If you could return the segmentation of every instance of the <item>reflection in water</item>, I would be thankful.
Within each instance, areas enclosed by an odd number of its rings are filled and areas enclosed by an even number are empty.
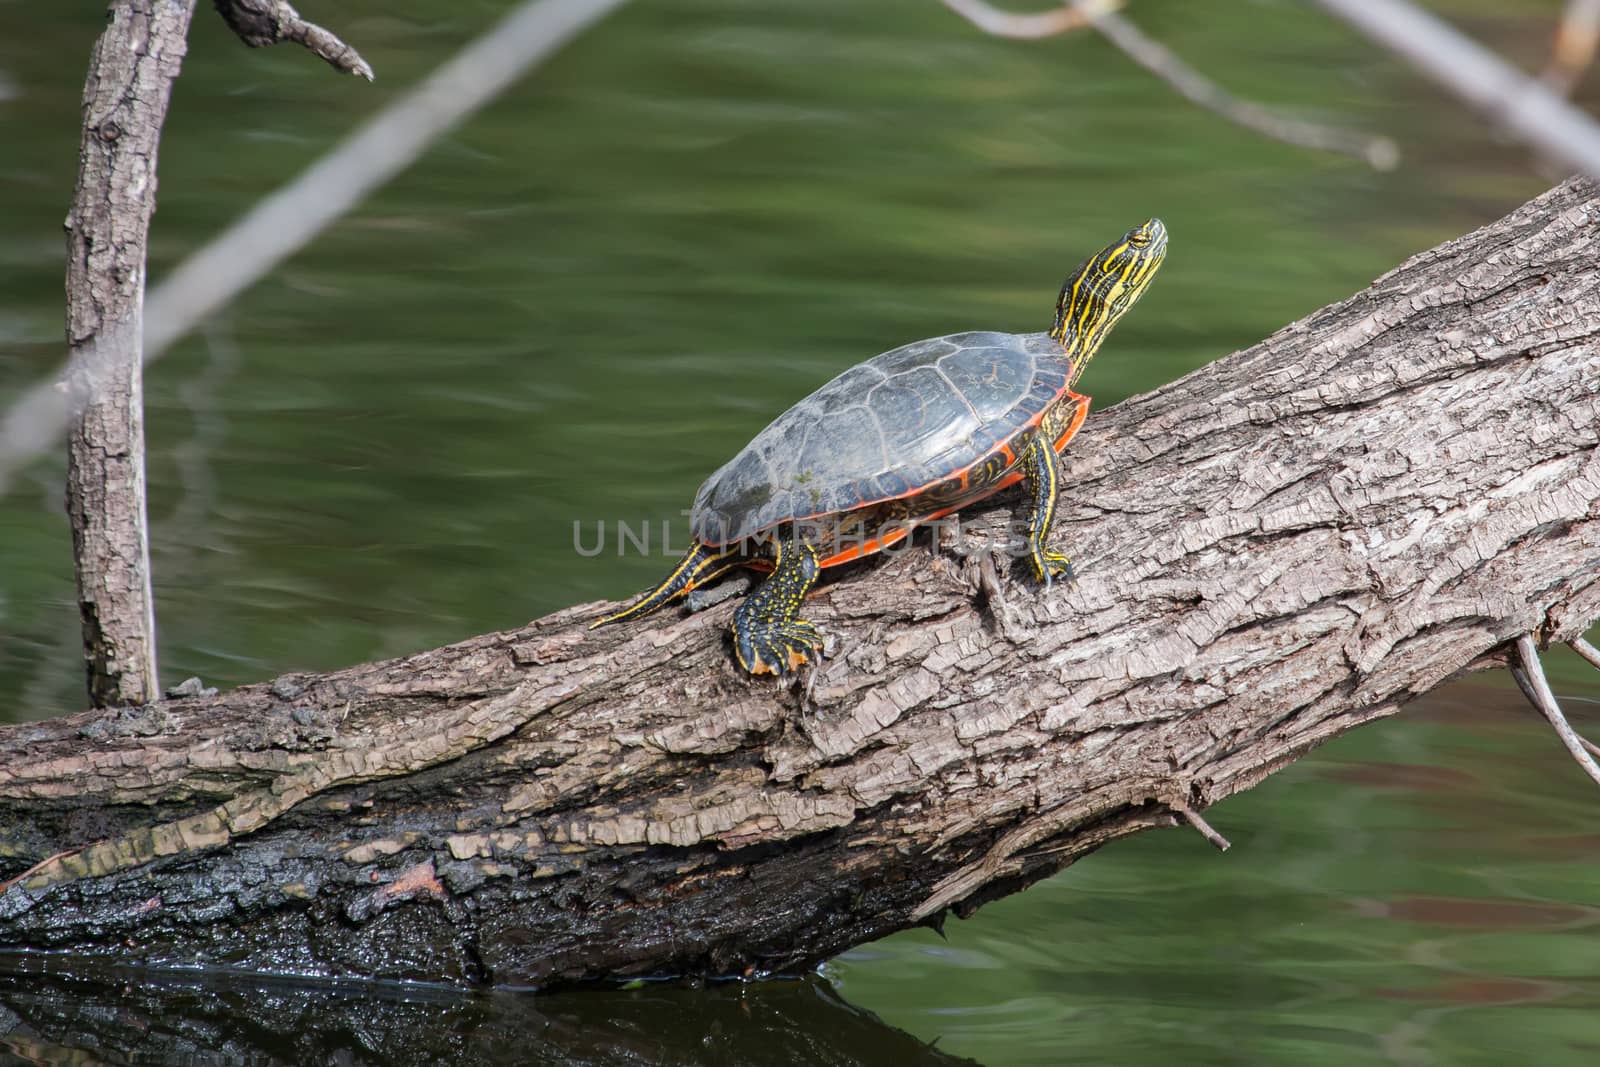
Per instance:
[[[844,1002],[823,979],[714,984],[698,989],[665,984],[623,992],[469,994],[398,984],[341,985],[132,971],[41,973],[35,962],[0,958],[0,1061],[45,1064],[104,1062],[139,1064],[206,1063],[460,1067],[514,1064],[535,1067],[662,1067],[712,1065],[731,1067],[961,1067],[975,1062],[946,1054]]]

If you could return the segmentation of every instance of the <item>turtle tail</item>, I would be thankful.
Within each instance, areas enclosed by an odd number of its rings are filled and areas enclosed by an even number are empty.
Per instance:
[[[712,547],[697,542],[693,546],[662,583],[646,593],[636,602],[627,608],[598,620],[590,625],[590,629],[647,616],[699,585],[703,584],[737,564],[738,551],[736,546]]]

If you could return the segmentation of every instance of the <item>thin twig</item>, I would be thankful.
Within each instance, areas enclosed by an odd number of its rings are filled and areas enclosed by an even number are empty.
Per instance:
[[[1570,726],[1560,708],[1544,674],[1532,637],[1526,634],[1518,638],[1516,645],[1521,667],[1535,695],[1534,704],[1548,720],[1571,755],[1596,783],[1600,785],[1600,766],[1590,754],[1590,747]]]
[[[1239,99],[1196,70],[1115,10],[1122,5],[1100,0],[1064,0],[1064,11],[1038,15],[1017,15],[998,10],[982,0],[943,0],[946,6],[986,32],[999,36],[1022,38],[1041,37],[1089,25],[1138,64],[1187,99],[1225,119],[1268,138],[1303,147],[1353,156],[1380,170],[1391,170],[1399,161],[1399,149],[1392,139],[1328,126],[1282,115],[1253,102]]]
[[[70,848],[51,855],[11,878],[0,882],[0,894],[3,894],[23,881],[52,863],[69,856],[82,851],[82,848]]]
[[[1183,61],[1167,47],[1146,36],[1134,23],[1116,13],[1092,17],[1094,27],[1138,64],[1163,81],[1188,100],[1232,122],[1271,139],[1308,148],[1352,156],[1381,171],[1393,170],[1400,158],[1398,146],[1389,137],[1369,135],[1281,115],[1254,102],[1238,99]]]
[[[1536,707],[1540,707],[1540,702],[1537,692],[1528,676],[1518,664],[1514,662],[1510,664],[1510,671],[1514,680],[1525,697]],[[1583,746],[1590,754],[1600,757],[1600,746],[1579,735],[1578,739]]]
[[[260,202],[244,218],[182,263],[148,295],[144,312],[144,362],[158,359],[172,344],[315,237],[375,189],[415,161],[432,142],[492,100],[529,69],[626,0],[528,0],[286,186]],[[0,420],[0,496],[6,491],[13,476],[55,444],[72,415],[72,399],[56,385],[65,372],[25,390]]]
[[[941,0],[947,7],[990,35],[1012,39],[1038,39],[1091,26],[1093,15],[1113,12],[1123,7],[1123,0],[1093,0],[1080,5],[1072,5],[1041,13],[1018,14],[999,10],[980,0]]]
[[[372,81],[375,73],[357,51],[328,30],[304,20],[286,0],[213,0],[215,9],[240,39],[251,47],[264,47],[287,41],[300,44],[335,68]]]
[[[1183,802],[1171,802],[1168,806],[1179,815],[1221,852],[1225,852],[1231,847],[1231,843],[1217,831],[1196,811]]]
[[[1541,81],[1550,89],[1564,97],[1570,95],[1594,59],[1600,39],[1600,0],[1568,0],[1556,33],[1550,59],[1540,77]]]
[[[1509,664],[1510,672],[1519,689],[1527,700],[1537,708],[1539,704],[1539,697],[1531,681],[1518,663],[1514,660]]]
[[[1016,643],[1018,639],[1009,604],[1005,596],[1003,586],[997,572],[996,553],[992,550],[980,550],[977,562],[980,587],[984,595],[986,603],[999,628],[1001,635],[1008,641]]]
[[[1547,155],[1593,177],[1600,177],[1600,123],[1538,82],[1521,74],[1494,54],[1429,13],[1404,0],[1319,0],[1322,6],[1405,59],[1497,123]]]
[[[1600,650],[1581,637],[1569,642],[1570,647],[1579,655],[1593,666],[1600,669]],[[1600,757],[1600,746],[1583,738],[1583,743],[1591,754]]]

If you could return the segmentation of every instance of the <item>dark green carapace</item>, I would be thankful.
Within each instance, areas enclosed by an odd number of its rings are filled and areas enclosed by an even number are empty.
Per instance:
[[[645,616],[737,565],[771,573],[736,609],[732,626],[736,656],[750,673],[788,673],[822,647],[822,634],[799,616],[802,603],[823,569],[881,550],[903,539],[916,524],[942,517],[1021,481],[1032,503],[1026,554],[1034,575],[1045,585],[1072,574],[1067,556],[1046,547],[1060,486],[1058,455],[1088,415],[1089,398],[1074,391],[1076,381],[1113,326],[1148,288],[1167,252],[1167,231],[1159,219],[1151,219],[1096,253],[1064,282],[1050,331],[1032,334],[972,332],[914,342],[852,367],[778,417],[699,488],[689,520],[693,547],[663,582],[629,607],[592,624],[598,626]]]

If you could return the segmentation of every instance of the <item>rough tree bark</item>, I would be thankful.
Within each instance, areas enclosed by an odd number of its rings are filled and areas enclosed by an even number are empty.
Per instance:
[[[66,503],[71,525],[90,702],[96,707],[146,703],[157,696],[156,650],[146,514],[142,392],[142,312],[148,230],[155,203],[157,149],[173,83],[181,64],[195,1],[162,3],[151,0],[124,0],[110,5],[108,25],[96,43],[85,88],[79,173],[73,206],[67,218],[67,335],[71,356],[69,379],[76,415],[70,432]]]
[[[157,152],[173,85],[183,58],[196,0],[113,0],[108,7],[108,25],[95,44],[85,88],[78,182],[66,226],[68,241],[66,296],[70,428],[66,502],[72,532],[89,698],[95,707],[145,704],[159,694],[146,504],[142,395],[143,317],[148,233],[156,202]],[[372,79],[371,69],[355,51],[323,28],[307,23],[283,0],[213,0],[223,17],[251,47],[287,40],[302,44],[337,68]]]
[[[1570,640],[1600,613],[1600,189],[1574,180],[1476,233],[1421,254],[1360,293],[1175,383],[1096,415],[1068,453],[1069,485],[1055,536],[1080,566],[1078,587],[1041,592],[995,573],[992,554],[928,546],[857,569],[814,596],[807,614],[837,639],[809,697],[741,676],[724,645],[730,607],[589,633],[596,604],[401,660],[114,712],[0,730],[0,944],[166,963],[205,961],[268,970],[550,984],[648,974],[765,972],[799,968],[860,942],[1022,889],[1112,839],[1201,809],[1460,672],[1497,665],[1518,635]],[[1016,500],[1006,499],[968,520],[963,547],[996,543]],[[1552,771],[1571,771],[1552,742]]]

